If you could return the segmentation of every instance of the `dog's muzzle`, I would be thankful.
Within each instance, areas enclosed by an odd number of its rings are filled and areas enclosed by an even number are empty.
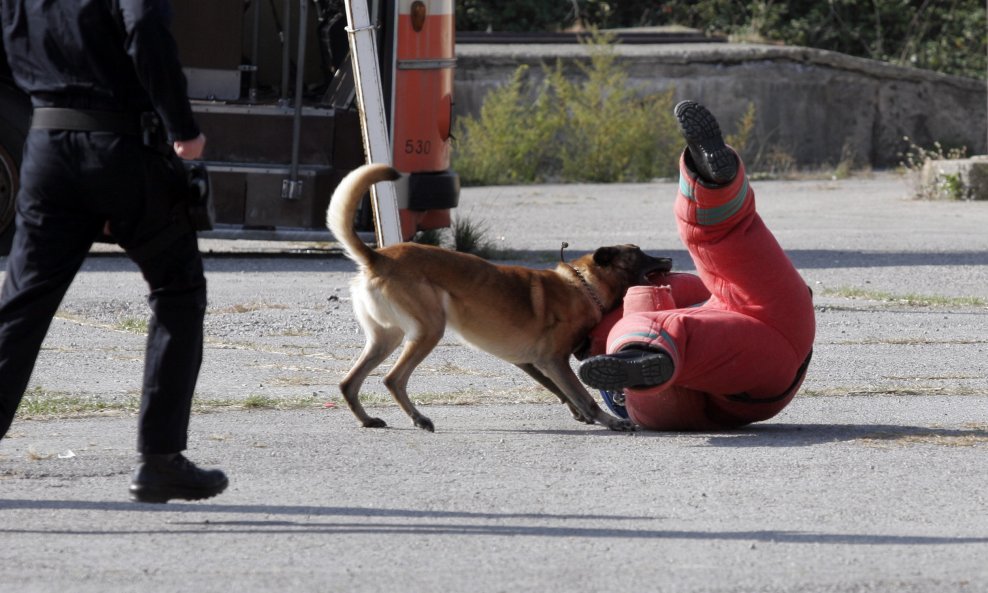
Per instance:
[[[651,284],[650,276],[658,274],[664,274],[671,271],[673,263],[671,258],[659,257],[653,257],[643,253],[643,259],[638,271],[638,280],[640,284]]]

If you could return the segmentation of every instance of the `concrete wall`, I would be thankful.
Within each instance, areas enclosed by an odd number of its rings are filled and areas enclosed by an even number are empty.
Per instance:
[[[840,161],[845,147],[851,150],[858,163],[882,167],[898,165],[908,137],[918,145],[929,147],[936,140],[947,146],[968,146],[968,154],[984,154],[988,148],[988,99],[984,81],[901,67],[832,52],[798,47],[706,43],[662,45],[618,45],[616,49],[630,75],[630,84],[646,93],[673,90],[676,100],[690,98],[703,102],[716,114],[729,134],[751,101],[757,107],[754,143],[762,147],[776,147],[790,154],[801,165],[833,165]],[[486,92],[506,82],[519,65],[528,63],[532,76],[541,76],[541,65],[562,60],[571,76],[580,76],[574,62],[587,59],[587,48],[579,45],[499,45],[463,44],[457,47],[458,60],[454,93],[457,116],[478,113]]]

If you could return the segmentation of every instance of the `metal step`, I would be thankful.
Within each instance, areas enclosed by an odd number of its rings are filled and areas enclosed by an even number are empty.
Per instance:
[[[284,227],[313,228],[320,229],[325,227],[326,212],[332,192],[346,172],[326,166],[303,165],[299,167],[297,179],[291,180],[291,166],[266,166],[207,161],[206,165],[209,175],[217,225],[230,225],[244,229],[269,230]],[[294,193],[287,191],[289,187],[296,189]]]
[[[193,110],[201,129],[207,138],[207,159],[214,161],[260,164],[284,164],[291,160],[294,108],[272,104],[193,102]],[[320,107],[303,107],[299,152],[299,164],[332,166],[335,152],[355,151],[362,158],[362,148],[359,132],[356,138],[338,137],[336,127],[338,119],[355,119],[355,115],[343,110]]]

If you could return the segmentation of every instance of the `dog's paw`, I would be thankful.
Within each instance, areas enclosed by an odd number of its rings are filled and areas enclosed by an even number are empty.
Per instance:
[[[593,424],[596,422],[592,418],[588,418],[581,413],[574,411],[572,415],[575,420],[581,423],[588,424]]]
[[[629,420],[615,418],[613,421],[608,424],[608,428],[613,431],[624,432],[633,432],[638,430],[638,426]]]
[[[379,418],[370,418],[362,423],[365,428],[384,428],[388,426],[385,421]]]
[[[567,401],[565,402],[573,418],[578,422],[588,424],[594,424],[595,420],[591,417],[587,417],[578,407]]]
[[[428,418],[424,416],[419,416],[414,419],[414,425],[419,428],[434,433],[435,431],[433,422]]]

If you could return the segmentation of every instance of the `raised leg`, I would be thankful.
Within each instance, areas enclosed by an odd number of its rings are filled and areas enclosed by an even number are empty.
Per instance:
[[[803,280],[777,241],[756,212],[754,190],[749,186],[743,164],[725,144],[716,120],[704,106],[685,100],[676,107],[676,114],[684,137],[689,147],[680,161],[680,191],[675,207],[680,234],[697,267],[697,272],[713,295],[712,303],[715,307],[738,312],[766,323],[785,336],[800,353],[800,362],[809,350],[814,332],[812,300]]]

